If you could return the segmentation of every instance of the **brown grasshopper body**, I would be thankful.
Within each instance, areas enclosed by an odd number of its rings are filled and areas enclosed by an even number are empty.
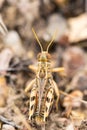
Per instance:
[[[49,46],[48,45],[47,51],[43,51],[42,47],[38,39],[34,30],[33,31],[34,33],[38,42],[39,43],[42,50],[41,53],[38,54],[38,64],[37,68],[32,68],[35,72],[36,70],[36,75],[35,79],[31,81],[28,85],[25,90],[26,93],[30,92],[30,96],[29,111],[29,120],[30,122],[34,121],[36,124],[41,125],[46,123],[48,117],[53,105],[54,101],[54,99],[56,99],[55,104],[57,110],[59,95],[59,91],[57,86],[54,80],[53,79],[52,72],[56,70],[56,71],[60,71],[62,69],[54,69],[56,68],[52,69],[51,66],[51,57],[49,53],[48,54],[48,50]],[[51,41],[49,45],[53,42]]]

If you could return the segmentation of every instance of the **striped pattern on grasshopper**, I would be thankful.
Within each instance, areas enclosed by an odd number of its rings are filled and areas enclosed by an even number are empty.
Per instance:
[[[29,120],[30,122],[34,122],[39,125],[45,124],[46,122],[53,105],[54,101],[54,99],[56,99],[55,103],[56,109],[58,109],[58,105],[59,93],[58,87],[53,79],[52,72],[56,72],[61,71],[64,69],[62,68],[56,68],[52,69],[51,66],[51,56],[48,52],[50,46],[54,39],[54,36],[52,39],[50,43],[49,43],[46,51],[43,51],[42,45],[41,44],[33,28],[32,30],[39,44],[41,49],[41,53],[39,53],[37,58],[38,60],[38,65],[37,67],[31,66],[30,67],[32,70],[36,72],[36,76],[34,80],[31,81],[28,85],[25,90],[26,93],[29,93],[30,92],[29,111]]]

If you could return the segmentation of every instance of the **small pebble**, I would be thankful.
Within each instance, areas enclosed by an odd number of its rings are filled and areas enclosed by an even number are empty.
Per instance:
[[[73,123],[72,123],[68,124],[68,126],[66,128],[66,130],[74,130],[74,126]]]
[[[25,51],[22,45],[22,42],[19,35],[16,31],[9,31],[5,38],[3,39],[5,44],[6,44],[6,46],[10,47],[13,51],[15,54],[15,55],[20,56],[22,56],[23,55]]]
[[[3,73],[5,71],[6,73],[6,71],[9,67],[10,62],[13,57],[13,51],[9,48],[5,48],[1,51],[0,56],[0,73]]]
[[[80,48],[78,47],[70,47],[66,49],[63,55],[63,67],[64,65],[66,75],[70,78],[72,78],[76,73],[84,68],[86,64],[86,59],[84,51]]]
[[[72,80],[70,84],[70,88],[75,89],[79,89],[81,91],[85,92],[86,89],[87,91],[87,69],[85,68],[83,68],[83,70],[75,75]],[[87,95],[87,94],[86,93],[86,95]]]
[[[43,36],[45,40],[45,36],[47,36],[48,33],[50,37],[50,40],[56,31],[54,42],[55,41],[59,41],[62,36],[67,35],[68,29],[68,25],[66,20],[62,15],[58,14],[54,14],[50,16],[48,20],[48,26],[46,30],[47,30],[44,35],[44,36]]]
[[[87,19],[87,13],[83,13],[85,14],[81,14],[81,15],[74,18],[70,18],[68,21],[69,27],[70,27],[69,36],[69,41],[72,42],[76,42],[81,41],[87,39],[87,21],[86,23]]]
[[[2,130],[16,130],[13,126],[5,124],[2,126]]]

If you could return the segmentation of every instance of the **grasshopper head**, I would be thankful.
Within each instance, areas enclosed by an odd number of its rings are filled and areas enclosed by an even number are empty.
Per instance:
[[[37,57],[38,61],[45,62],[50,62],[51,58],[51,55],[46,51],[42,51],[44,52],[39,53]]]

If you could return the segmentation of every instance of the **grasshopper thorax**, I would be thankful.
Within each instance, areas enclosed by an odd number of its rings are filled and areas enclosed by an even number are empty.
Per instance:
[[[42,52],[38,54],[37,59],[38,57],[38,64],[37,77],[42,78],[47,78],[48,75],[48,78],[51,74],[51,70],[49,69],[51,69],[51,65],[50,60],[51,62],[51,57],[49,53],[46,52],[48,51],[42,51]]]
[[[43,62],[50,62],[51,58],[51,56],[48,52],[44,51],[40,53],[39,53],[37,57],[38,61]]]

